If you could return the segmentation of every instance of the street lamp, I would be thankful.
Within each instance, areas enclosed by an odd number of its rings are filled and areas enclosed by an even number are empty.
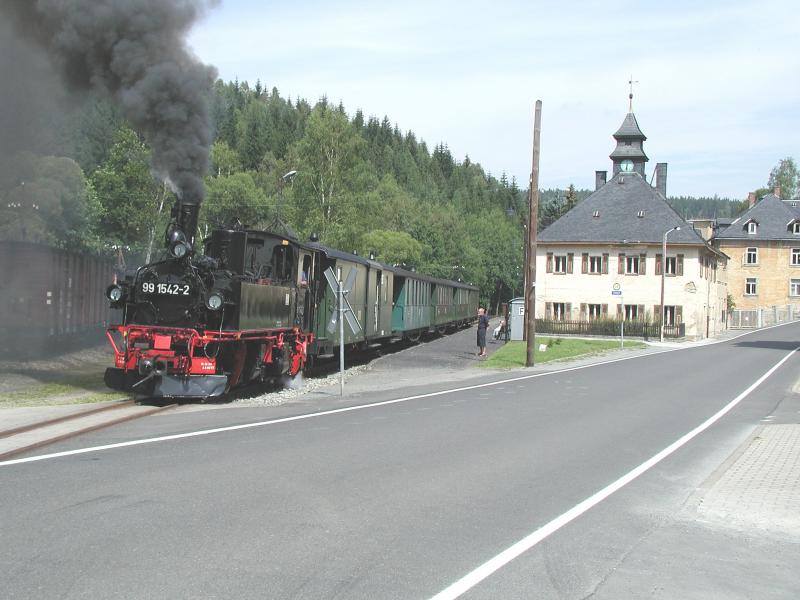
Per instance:
[[[666,245],[667,237],[671,232],[680,230],[680,226],[676,226],[666,231],[663,236],[662,245],[662,263],[661,286],[661,295],[660,299],[661,305],[660,340],[663,344],[664,338],[664,326],[666,311],[664,303],[665,299],[664,297],[665,293],[665,276],[667,265]]]
[[[276,228],[282,227],[294,236],[294,232],[290,230],[281,220],[281,205],[283,202],[283,188],[286,182],[291,182],[297,173],[297,170],[291,170],[282,176],[279,181],[279,197],[276,209],[276,216],[275,220]]]

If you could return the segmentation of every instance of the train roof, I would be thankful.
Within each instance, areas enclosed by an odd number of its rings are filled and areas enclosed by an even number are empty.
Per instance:
[[[353,253],[344,252],[313,241],[301,241],[297,237],[283,233],[264,230],[255,230],[247,229],[248,234],[258,234],[265,236],[281,237],[290,241],[305,249],[321,252],[330,258],[347,261],[391,272],[400,277],[409,278],[436,284],[446,284],[453,287],[474,290],[479,290],[476,286],[458,281],[434,277],[407,270],[397,266],[385,264]]]
[[[358,263],[393,273],[397,276],[416,279],[422,281],[438,284],[446,284],[458,288],[471,289],[478,290],[476,286],[457,281],[434,277],[421,274],[413,271],[409,271],[398,266],[390,265],[366,258],[356,254],[343,252],[323,245],[317,242],[297,242],[300,246],[325,253],[330,258]]]

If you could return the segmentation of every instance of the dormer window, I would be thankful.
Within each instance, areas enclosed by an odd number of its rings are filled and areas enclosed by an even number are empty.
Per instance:
[[[800,221],[794,221],[791,225],[792,233],[798,235],[800,235]]]
[[[645,215],[645,211],[642,210],[637,212],[637,217],[639,218],[643,218]]]
[[[599,218],[599,210],[598,212],[597,210],[592,213],[593,218]]]
[[[758,225],[755,221],[751,221],[747,223],[747,233],[750,234],[756,234]]]

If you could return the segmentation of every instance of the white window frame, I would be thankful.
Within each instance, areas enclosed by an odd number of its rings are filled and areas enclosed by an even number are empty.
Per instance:
[[[640,257],[637,255],[626,255],[625,258],[625,275],[639,275],[639,263]]]
[[[588,270],[589,274],[602,274],[602,265],[603,257],[598,255],[599,256],[589,256],[589,261]]]
[[[800,279],[792,278],[790,281],[790,290],[789,295],[792,297],[800,297]]]
[[[552,304],[552,319],[555,321],[563,321],[568,320],[564,317],[566,317],[566,303],[562,302],[557,302]]]
[[[758,225],[755,221],[749,221],[747,225],[747,230],[748,234],[756,234]]]
[[[639,312],[639,306],[635,304],[624,304],[624,321],[634,321],[640,319]]]
[[[557,274],[566,274],[567,270],[567,263],[568,257],[565,255],[555,255],[553,263],[553,272]]]
[[[758,247],[747,247],[744,258],[744,264],[749,265],[758,265]]]
[[[800,248],[792,248],[791,251],[791,265],[794,266],[800,266]]]
[[[796,221],[792,223],[792,230],[793,234],[800,234],[800,221]]]
[[[676,306],[672,305],[665,305],[663,309],[664,315],[664,325],[669,326],[675,325]]]
[[[590,321],[602,318],[602,304],[588,304],[587,311],[587,316]]]
[[[675,276],[677,272],[677,256],[667,256],[664,262],[664,272],[666,276]]]
[[[746,278],[744,296],[756,296],[757,294],[758,278],[753,277],[751,278]]]

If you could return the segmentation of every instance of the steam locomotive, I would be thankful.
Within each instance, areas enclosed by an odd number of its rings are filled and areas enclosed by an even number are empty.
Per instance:
[[[478,288],[463,283],[428,277],[366,258],[325,247],[314,239],[303,243],[284,226],[282,231],[261,231],[238,226],[214,229],[205,241],[202,254],[194,249],[199,204],[178,201],[172,211],[172,221],[165,234],[166,258],[143,266],[112,284],[105,292],[113,308],[122,309],[122,324],[109,327],[106,332],[114,353],[115,366],[106,370],[105,381],[110,388],[131,392],[138,398],[203,398],[219,396],[236,387],[279,377],[294,377],[317,358],[334,354],[341,342],[334,326],[338,299],[327,279],[350,282],[348,299],[359,328],[347,329],[344,341],[346,350],[401,339],[417,340],[422,333],[465,325],[472,321],[478,301]]]

